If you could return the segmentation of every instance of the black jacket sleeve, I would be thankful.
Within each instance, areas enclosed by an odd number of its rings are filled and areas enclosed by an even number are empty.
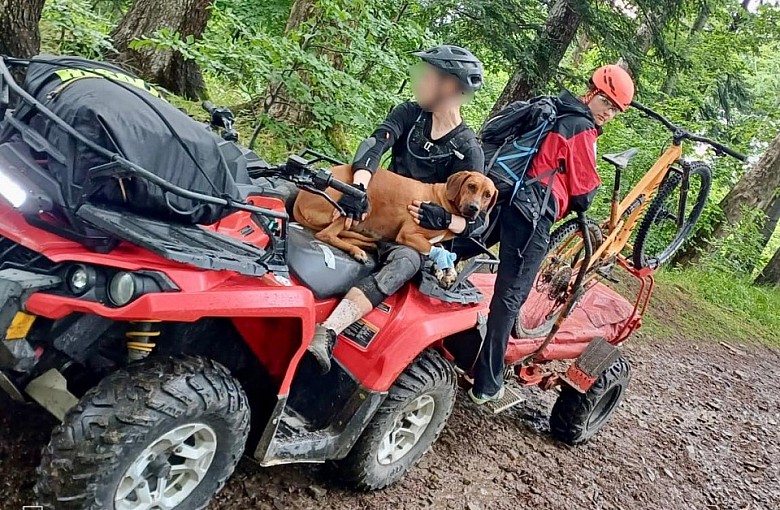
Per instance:
[[[412,127],[417,118],[416,105],[410,102],[405,102],[395,107],[369,138],[361,142],[352,163],[353,170],[367,170],[375,172],[379,165],[382,157],[401,137],[403,133]]]

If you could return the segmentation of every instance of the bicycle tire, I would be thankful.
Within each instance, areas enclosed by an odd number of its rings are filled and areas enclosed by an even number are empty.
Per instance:
[[[523,310],[522,306],[515,320],[513,327],[512,333],[515,338],[538,338],[546,336],[550,331],[562,311],[561,307],[551,313],[544,322],[532,328],[528,328],[523,325]],[[548,249],[548,258],[550,253],[553,253],[573,236],[581,233],[579,222],[576,218],[567,221],[562,224],[552,232]],[[594,251],[604,240],[604,234],[599,223],[589,218],[586,221],[588,229],[591,233],[592,246]],[[536,281],[534,286],[538,285]]]
[[[705,207],[710,192],[712,181],[712,174],[709,166],[701,161],[685,162],[684,164],[691,176],[699,176],[701,185],[690,213],[671,241],[657,254],[653,255],[648,253],[648,241],[654,226],[659,223],[659,217],[666,212],[666,202],[682,183],[682,176],[677,173],[671,173],[667,175],[658,192],[651,202],[640,224],[636,237],[632,256],[634,267],[640,269],[648,268],[656,269],[669,260],[680,248],[692,232]]]

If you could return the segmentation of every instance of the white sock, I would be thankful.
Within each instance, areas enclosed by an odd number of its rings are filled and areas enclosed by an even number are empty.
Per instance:
[[[322,324],[323,327],[334,331],[339,334],[350,325],[360,319],[363,315],[358,305],[348,299],[342,299],[342,300],[326,320]]]

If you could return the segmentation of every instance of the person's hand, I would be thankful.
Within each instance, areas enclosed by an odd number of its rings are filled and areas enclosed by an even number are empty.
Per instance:
[[[414,201],[412,205],[408,206],[409,211],[417,224],[424,228],[432,230],[447,230],[452,220],[452,215],[439,205],[428,202]]]
[[[343,210],[346,217],[345,228],[348,229],[362,221],[367,217],[369,206],[367,195],[360,199],[344,194],[338,202],[339,205]],[[352,185],[364,191],[366,187],[362,184],[354,184]],[[339,214],[339,211],[335,209],[333,217],[334,221]]]

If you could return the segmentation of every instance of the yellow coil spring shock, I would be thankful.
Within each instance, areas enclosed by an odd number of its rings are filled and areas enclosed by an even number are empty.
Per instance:
[[[154,330],[154,325],[162,321],[149,320],[147,321],[133,321],[129,322],[137,329],[129,330],[125,335],[129,339],[126,343],[127,349],[128,362],[132,362],[141,360],[147,357],[153,350],[156,346],[156,343],[150,340],[161,335],[160,330]]]

